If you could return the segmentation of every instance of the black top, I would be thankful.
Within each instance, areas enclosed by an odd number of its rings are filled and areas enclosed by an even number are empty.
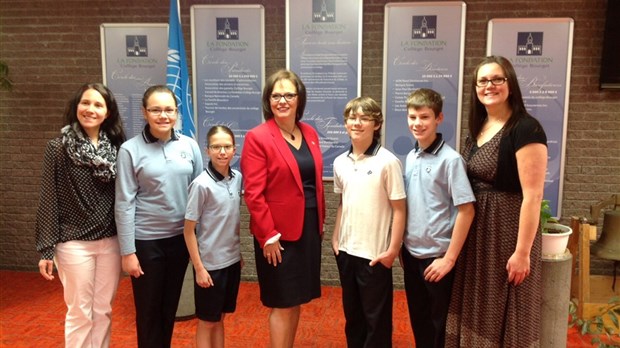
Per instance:
[[[528,115],[526,115],[514,124],[514,126],[503,135],[500,141],[497,167],[496,180],[494,185],[495,189],[502,191],[515,192],[522,192],[522,188],[519,179],[516,155],[517,151],[524,146],[533,143],[539,143],[547,145],[547,139],[543,128],[536,119]]]
[[[115,181],[103,182],[93,176],[93,169],[76,165],[70,158],[62,142],[62,138],[57,138],[48,142],[44,157],[42,175],[39,207],[37,213],[35,232],[36,236],[36,248],[42,255],[43,259],[51,260],[54,255],[55,244],[74,240],[87,241],[98,240],[117,235],[114,216]]]
[[[302,142],[299,150],[287,142],[297,162],[302,180],[303,185],[306,208],[317,208],[316,193],[316,181],[314,161],[304,138],[302,138]]]
[[[495,188],[501,191],[517,192],[521,192],[521,182],[519,182],[519,171],[517,167],[517,151],[524,146],[529,144],[536,143],[547,145],[547,136],[539,122],[535,118],[528,115],[519,120],[509,131],[507,135],[503,136],[499,143],[499,157],[497,160],[497,175],[495,179]]]

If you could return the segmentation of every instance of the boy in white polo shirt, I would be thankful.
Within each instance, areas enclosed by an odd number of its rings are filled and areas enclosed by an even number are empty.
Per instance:
[[[348,347],[392,347],[392,313],[393,291],[391,266],[398,254],[401,246],[406,214],[405,192],[401,164],[398,158],[379,144],[383,117],[380,106],[371,98],[360,97],[349,101],[344,110],[345,127],[351,139],[351,149],[334,159],[334,192],[341,195],[331,244],[336,257],[342,290],[343,307],[346,320],[345,332]]]
[[[418,89],[411,93],[407,100],[408,127],[416,141],[414,149],[407,155],[405,169],[405,183],[407,190],[407,226],[400,260],[404,270],[404,279],[410,319],[417,347],[444,347],[446,321],[454,276],[453,268],[465,240],[474,217],[474,196],[467,176],[465,163],[459,154],[443,141],[441,134],[436,132],[443,119],[441,95],[430,89]]]

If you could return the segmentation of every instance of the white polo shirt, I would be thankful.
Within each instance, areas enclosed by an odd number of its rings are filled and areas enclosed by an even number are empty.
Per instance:
[[[392,217],[392,209],[390,201],[404,199],[406,195],[404,186],[402,166],[398,158],[374,140],[368,150],[356,159],[350,150],[338,156],[334,161],[334,192],[342,195],[342,212],[339,235],[339,250],[351,255],[371,260],[389,248],[391,234],[390,225]]]

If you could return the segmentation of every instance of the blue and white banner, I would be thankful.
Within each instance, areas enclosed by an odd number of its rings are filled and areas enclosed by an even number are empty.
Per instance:
[[[125,133],[128,138],[141,133],[145,123],[142,111],[142,97],[145,90],[152,85],[160,85],[165,84],[168,26],[167,24],[150,24],[146,23],[136,24],[105,23],[100,25],[103,82],[113,93],[117,102]]]
[[[363,0],[286,0],[287,67],[298,75],[305,84],[307,92],[307,101],[303,120],[315,127],[319,135],[324,161],[324,178],[333,178],[333,162],[336,157],[347,150],[351,143],[344,126],[343,110],[348,101],[359,96],[361,92],[361,61]]]
[[[260,5],[193,5],[191,9],[192,51],[192,67],[194,72],[198,141],[202,149],[206,148],[206,134],[213,125],[227,125],[234,132],[237,151],[230,165],[238,169],[241,151],[246,133],[262,122],[262,90],[264,83],[264,8]],[[209,159],[205,158],[205,164]]]
[[[487,55],[501,55],[510,60],[515,69],[527,111],[538,119],[545,130],[548,141],[548,162],[544,196],[549,201],[554,216],[561,216],[561,210],[569,99],[573,33],[574,21],[570,18],[516,18],[512,19],[492,19],[488,25]]]
[[[195,121],[193,116],[192,95],[192,91],[188,69],[182,28],[180,19],[179,4],[179,0],[171,0],[170,5],[168,47],[166,82],[167,86],[173,91],[176,97],[178,106],[180,125],[178,121],[175,128],[180,129],[182,133],[195,139],[196,135]]]
[[[462,86],[466,5],[463,1],[448,2],[390,3],[385,6],[383,106],[385,115],[384,144],[390,150],[404,163],[406,156],[414,147],[415,140],[408,128],[406,101],[410,93],[419,88],[431,88],[442,95],[444,120],[438,128],[438,132],[442,133],[443,139],[455,149],[459,148],[462,98]]]

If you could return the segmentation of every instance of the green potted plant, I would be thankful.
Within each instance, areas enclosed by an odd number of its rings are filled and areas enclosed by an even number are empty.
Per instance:
[[[572,234],[572,229],[568,226],[560,224],[556,218],[552,216],[549,200],[543,200],[541,204],[540,217],[540,223],[542,234],[542,250],[543,258],[548,259],[554,259],[561,258],[565,252],[570,234]]]

